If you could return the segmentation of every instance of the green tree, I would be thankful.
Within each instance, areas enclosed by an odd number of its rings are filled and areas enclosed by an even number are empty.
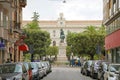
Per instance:
[[[48,32],[39,30],[32,29],[28,29],[27,31],[26,29],[27,39],[25,39],[25,41],[30,47],[30,44],[33,48],[32,49],[34,52],[34,54],[39,54],[40,57],[43,56],[47,55],[45,54],[46,52],[47,46],[48,48],[51,42],[50,35]]]
[[[37,12],[33,12],[32,22],[31,22],[26,25],[27,29],[39,29],[39,23],[38,18],[39,20],[39,14]]]
[[[34,12],[32,19],[33,19],[32,22],[28,23],[25,27],[24,29],[24,33],[27,35],[27,39],[25,39],[25,43],[26,43],[30,46],[28,47],[32,46],[32,48],[31,48],[33,52],[34,55],[37,54],[39,55],[39,57],[45,56],[46,54],[46,50],[49,46],[51,42],[50,35],[51,34],[46,31],[44,31],[40,30],[39,26],[38,21],[39,16],[37,12]]]
[[[75,55],[79,56],[83,55],[87,55],[91,57],[91,59],[94,59],[94,55],[96,54],[96,48],[98,44],[101,48],[101,50],[105,50],[104,49],[103,45],[104,47],[104,42],[105,32],[104,27],[100,27],[100,29],[95,29],[95,27],[93,26],[88,26],[84,32],[80,33],[69,33],[67,36],[67,45],[70,46],[72,45],[71,50],[74,54]]]
[[[46,54],[50,56],[51,59],[51,56],[55,56],[56,59],[58,52],[58,47],[56,46],[49,46],[47,49]]]

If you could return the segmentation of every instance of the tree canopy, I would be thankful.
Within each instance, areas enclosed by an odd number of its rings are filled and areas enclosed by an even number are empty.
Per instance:
[[[38,19],[39,16],[37,12],[34,12],[34,14],[32,18],[33,20],[25,26],[24,31],[24,32],[27,36],[27,39],[25,39],[25,43],[28,44],[30,51],[30,53],[34,54],[38,54],[40,57],[46,55],[46,50],[49,46],[51,42],[50,35],[51,34],[46,31],[43,31],[39,28]]]
[[[104,42],[105,32],[105,28],[103,26],[98,29],[97,29],[93,26],[88,26],[84,32],[80,33],[71,33],[69,32],[67,36],[67,45],[70,46],[71,46],[71,52],[75,53],[74,54],[74,55],[78,55],[79,56],[85,54],[89,55],[91,58],[92,59],[94,59],[94,55],[97,53],[99,54],[103,52],[104,50]],[[99,47],[99,52],[97,52],[98,50],[98,45]]]

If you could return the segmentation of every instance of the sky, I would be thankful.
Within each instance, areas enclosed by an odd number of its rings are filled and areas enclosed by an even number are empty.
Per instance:
[[[33,17],[33,12],[38,12],[39,16],[40,14],[39,20],[57,20],[59,18],[59,14],[62,13],[64,14],[64,18],[67,20],[102,20],[103,18],[103,0],[66,0],[66,3],[63,3],[63,0],[27,0],[27,5],[24,9],[23,7],[23,20],[31,20],[32,15]]]

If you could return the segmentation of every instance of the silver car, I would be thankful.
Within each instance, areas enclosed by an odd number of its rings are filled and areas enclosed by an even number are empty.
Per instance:
[[[120,64],[109,64],[108,67],[107,71],[104,73],[104,80],[120,80]]]
[[[22,63],[7,63],[5,64],[1,64],[0,67],[0,76],[2,80],[29,80],[29,76],[27,71],[25,67]]]
[[[41,62],[34,62],[38,64],[39,73],[39,77],[42,78],[44,77],[44,68],[43,70]]]

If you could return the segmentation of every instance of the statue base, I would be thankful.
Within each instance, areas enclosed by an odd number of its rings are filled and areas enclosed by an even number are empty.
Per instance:
[[[59,48],[59,54],[57,56],[57,62],[65,63],[69,61],[68,60],[66,56],[66,47],[65,43],[60,43]]]

